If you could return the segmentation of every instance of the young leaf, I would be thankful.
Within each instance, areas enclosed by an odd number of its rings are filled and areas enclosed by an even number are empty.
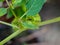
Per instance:
[[[25,20],[23,19],[21,23],[23,26],[24,27],[28,29],[35,29],[39,28],[39,25],[41,21],[40,15],[38,14],[34,15],[36,16],[26,16]]]
[[[41,9],[46,0],[29,0],[27,4],[26,3],[27,12],[24,14],[29,16],[30,15],[36,15]]]
[[[23,27],[24,27],[28,29],[36,29],[38,27],[35,25],[30,21],[24,21],[26,22],[22,22]]]
[[[13,7],[16,7],[21,5],[22,4],[22,0],[12,0],[12,3]]]
[[[0,8],[0,17],[6,14],[7,13],[7,9],[5,8]]]
[[[13,4],[17,4],[22,2],[22,0],[17,0],[19,1],[15,0],[13,2]]]

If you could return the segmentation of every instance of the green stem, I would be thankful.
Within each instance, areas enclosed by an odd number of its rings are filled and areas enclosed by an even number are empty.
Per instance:
[[[25,12],[20,18],[20,21],[26,14]]]
[[[10,40],[15,37],[23,31],[17,30],[19,31],[17,31],[6,38],[0,42],[0,45],[3,45]]]
[[[9,4],[8,0],[6,0],[7,5],[11,8],[11,9],[10,9],[13,14],[16,19],[17,17],[13,10],[12,11],[12,5]]]
[[[40,27],[41,26],[53,23],[58,22],[60,22],[60,17],[59,17],[49,20],[44,21],[40,23]]]
[[[2,45],[9,41],[10,40],[15,37],[23,31],[24,30],[20,31],[22,30],[19,30],[17,31],[8,37],[2,41],[0,43]],[[40,25],[41,26],[52,23],[59,22],[60,21],[60,17],[58,17],[47,21],[41,22]]]
[[[0,23],[5,24],[9,26],[14,27],[18,29],[20,28],[15,25],[10,24],[2,21],[0,21]]]

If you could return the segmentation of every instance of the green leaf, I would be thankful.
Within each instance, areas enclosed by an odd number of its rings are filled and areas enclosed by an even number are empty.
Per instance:
[[[12,17],[13,15],[10,9],[8,9],[7,17],[8,19]]]
[[[32,4],[33,6],[33,1],[35,0],[31,0],[26,3],[26,7],[28,10],[31,6]]]
[[[23,27],[27,28],[28,29],[36,29],[37,27],[30,21],[24,21],[26,22],[22,22]]]
[[[35,29],[39,28],[39,25],[41,21],[40,15],[38,14],[34,15],[36,16],[27,16],[24,21],[24,19],[23,18],[22,23],[23,27],[24,27],[28,29]]]
[[[13,4],[18,4],[22,2],[22,0],[17,0],[19,1],[15,0],[13,2]]]
[[[41,18],[39,14],[34,15],[36,16],[26,16],[26,19],[32,21],[40,21],[41,23]]]
[[[21,5],[23,1],[21,0],[16,1],[18,0],[12,0],[12,3],[13,7],[16,7]]]
[[[29,0],[27,4],[26,3],[27,12],[24,14],[29,16],[30,15],[36,15],[41,9],[46,0]]]
[[[6,14],[7,13],[7,9],[5,8],[0,8],[0,17]]]

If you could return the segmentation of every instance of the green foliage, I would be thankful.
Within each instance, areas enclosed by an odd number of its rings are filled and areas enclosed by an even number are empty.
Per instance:
[[[11,24],[5,23],[4,22],[0,22],[0,23],[3,23],[11,26],[13,26],[14,31],[18,31],[13,34],[11,36],[7,37],[6,39],[0,42],[0,44],[2,44],[2,45],[11,39],[13,38],[23,31],[27,30],[27,29],[38,29],[39,28],[39,25],[41,23],[41,18],[40,18],[40,15],[38,14],[46,0],[11,0],[11,2],[9,3],[8,0],[6,0],[6,2],[8,6],[7,8],[0,8],[0,17],[3,16],[6,14],[8,15],[6,16],[8,19],[11,18],[12,16],[14,16],[14,20],[11,22]],[[18,27],[17,29],[16,27]],[[3,1],[3,0],[0,0]],[[15,27],[15,26],[17,26]],[[15,25],[15,26],[14,26]]]
[[[12,17],[13,15],[15,17],[13,21],[11,23],[17,26],[22,30],[23,28],[23,30],[30,29],[35,29],[40,26],[37,25],[41,22],[40,20],[42,19],[38,17],[41,17],[38,15],[37,17],[38,12],[40,11],[42,7],[45,2],[45,0],[17,0],[19,1],[15,0],[12,0],[12,3],[10,3],[6,0],[7,3],[9,7],[7,8],[1,8],[0,11],[1,9],[0,14],[0,16],[2,16],[6,14],[7,12],[7,17],[8,19]],[[13,8],[12,9],[12,7],[13,7]]]
[[[0,2],[3,2],[5,0],[0,0]]]
[[[6,14],[7,12],[7,8],[0,8],[0,17]]]
[[[27,9],[26,15],[30,16],[28,15],[34,15],[38,13],[41,9],[43,4],[44,4],[45,0],[32,0],[28,1],[26,5]]]
[[[13,24],[17,26],[22,30],[31,29],[38,29],[39,28],[39,24],[41,21],[41,19],[38,13],[37,15],[33,16],[27,16],[23,18],[21,19],[23,20],[19,20],[19,18],[14,19],[12,23]],[[16,31],[16,28],[13,29]]]
[[[39,27],[38,25],[41,21],[41,19],[39,15],[37,15],[39,11],[40,11],[42,7],[45,2],[45,0],[23,0],[25,1],[21,0],[17,1],[18,0],[12,0],[12,5],[14,8],[13,10],[16,15],[17,19],[16,17],[12,22],[12,24],[16,25],[17,26],[22,30],[31,29],[35,29]],[[19,7],[18,5],[19,3]],[[15,7],[14,6],[15,4]],[[30,18],[30,19],[29,20],[29,18]],[[15,29],[15,28],[14,27],[14,29]]]
[[[42,22],[41,23],[41,18],[39,14],[38,14],[41,9],[43,5],[46,1],[47,0],[11,0],[10,4],[8,1],[9,0],[6,0],[6,2],[8,6],[7,8],[0,8],[0,17],[5,15],[6,14],[8,15],[6,16],[8,19],[12,17],[13,15],[14,17],[14,19],[11,23],[11,24],[4,22],[0,21],[0,23],[2,23],[13,27],[15,33],[13,33],[13,34],[8,37],[2,41],[1,40],[0,45],[3,45],[10,40],[22,32],[28,29],[38,29],[39,27],[40,26],[52,23],[60,21],[60,17],[50,20]],[[0,2],[3,2],[5,0],[0,0]],[[16,31],[17,32],[15,32],[15,31]]]
[[[23,0],[17,0],[19,1],[15,0],[12,0],[12,3],[13,7],[21,6]]]

